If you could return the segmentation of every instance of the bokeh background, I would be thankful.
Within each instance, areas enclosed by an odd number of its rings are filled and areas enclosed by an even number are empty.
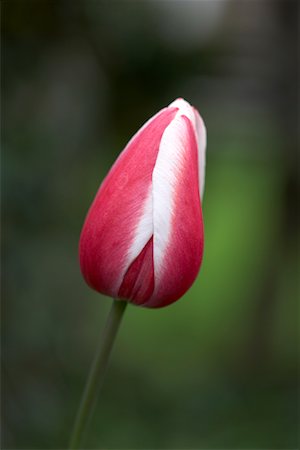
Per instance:
[[[199,108],[208,128],[206,189],[203,203],[206,241],[203,267],[193,287],[180,301],[167,308],[154,311],[131,306],[127,309],[86,444],[88,448],[115,449],[298,449],[299,441],[298,377],[299,259],[298,221],[299,177],[297,170],[297,75],[297,1],[117,1],[75,0],[51,1],[11,0],[2,2],[2,108],[3,279],[2,350],[2,449],[65,449],[93,354],[112,301],[90,290],[81,277],[77,255],[78,240],[85,214],[102,179],[132,134],[154,113],[180,95]]]

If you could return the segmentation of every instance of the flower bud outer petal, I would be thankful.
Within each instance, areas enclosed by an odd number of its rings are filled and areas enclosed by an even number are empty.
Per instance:
[[[194,281],[198,273],[202,260],[204,240],[203,222],[199,186],[198,155],[198,144],[194,126],[190,119],[184,115],[175,118],[166,129],[163,135],[153,175],[153,201],[154,245],[153,250],[155,281],[155,287],[153,295],[143,306],[155,308],[165,306],[177,300],[187,291]]]
[[[129,267],[145,246],[153,234],[151,186],[152,182],[152,173],[156,160],[162,135],[164,131],[176,114],[177,107],[170,107],[162,110],[145,124],[134,136],[120,155],[100,187],[87,215],[81,234],[79,246],[79,253],[81,270],[86,281],[92,288],[106,295],[117,297],[125,274]]]

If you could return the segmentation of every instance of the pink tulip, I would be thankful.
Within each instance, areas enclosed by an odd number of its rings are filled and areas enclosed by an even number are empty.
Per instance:
[[[80,238],[80,265],[85,280],[95,290],[115,298],[129,301],[137,305],[153,308],[165,306],[177,300],[190,288],[198,273],[202,260],[204,239],[201,201],[204,189],[206,134],[205,126],[197,110],[183,99],[177,99],[150,119],[133,137],[120,155],[101,185],[87,215]]]

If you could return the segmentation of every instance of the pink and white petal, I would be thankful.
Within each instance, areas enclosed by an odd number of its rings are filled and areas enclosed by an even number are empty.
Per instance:
[[[151,178],[163,132],[176,114],[177,108],[165,108],[145,124],[130,141],[113,166],[100,187],[88,213],[81,235],[79,247],[81,270],[88,284],[96,290],[110,296],[117,296],[123,278],[134,258],[138,256],[149,240],[152,234],[152,220]]]
[[[194,130],[196,134],[196,139],[198,146],[198,157],[199,179],[199,188],[201,200],[202,200],[204,192],[205,177],[206,143],[206,129],[203,121],[198,111],[182,98],[178,98],[168,106],[171,107],[177,107],[178,109],[177,113],[175,117],[179,116],[184,115],[189,118],[193,126]]]
[[[206,155],[206,151],[207,137],[206,128],[204,123],[200,115],[194,107],[196,129],[196,133],[198,145],[198,156],[199,178],[199,185],[201,200],[203,199],[205,183],[205,177]]]
[[[179,116],[172,121],[163,134],[153,174],[153,224],[154,228],[153,251],[155,282],[155,287],[152,297],[143,305],[147,307],[159,307],[168,305],[182,296],[192,284],[198,273],[201,263],[203,251],[203,222],[199,192],[198,151],[197,144],[193,126],[190,120],[185,116]]]

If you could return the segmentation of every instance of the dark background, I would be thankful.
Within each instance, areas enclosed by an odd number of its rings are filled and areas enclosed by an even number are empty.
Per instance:
[[[129,138],[148,118],[177,97],[184,97],[199,109],[208,129],[206,187],[204,199],[205,249],[203,267],[192,289],[177,304],[155,311],[128,307],[87,441],[88,448],[115,449],[290,449],[299,447],[298,370],[299,239],[298,234],[299,173],[297,169],[297,31],[298,9],[295,1],[111,1],[2,1],[2,195],[2,250],[3,261],[2,308],[2,447],[9,449],[65,449],[92,357],[111,302],[88,288],[81,276],[76,252],[84,216],[101,181]]]

